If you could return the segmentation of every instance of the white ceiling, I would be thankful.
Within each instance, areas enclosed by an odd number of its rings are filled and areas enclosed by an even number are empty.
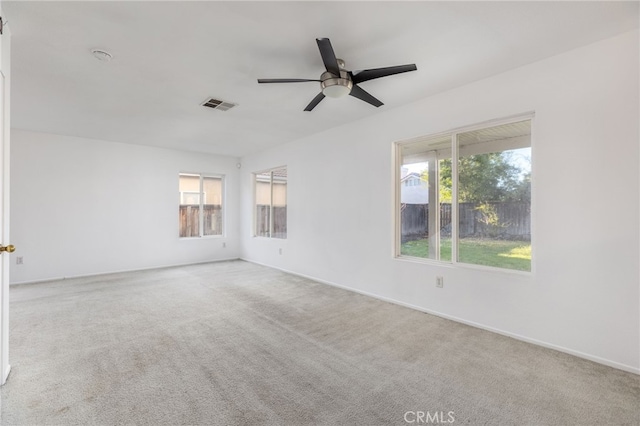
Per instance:
[[[45,2],[3,1],[3,11],[12,33],[12,127],[37,131],[227,155],[241,156],[363,118],[455,87],[630,30],[638,27],[638,2],[342,2],[157,2]],[[319,83],[257,84],[256,78],[317,78],[324,69],[315,41],[317,37],[330,37],[337,57],[346,60],[346,68],[352,70],[416,63],[419,71],[364,82],[361,86],[386,104],[377,109],[352,97],[325,100],[310,113],[302,110],[320,90]],[[199,106],[209,95],[240,105],[225,113]],[[109,51],[115,57],[108,63],[97,61],[89,52],[96,47]]]

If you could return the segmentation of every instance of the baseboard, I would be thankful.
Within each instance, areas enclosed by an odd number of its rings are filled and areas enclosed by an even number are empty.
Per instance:
[[[131,269],[119,270],[76,275],[56,277],[35,280],[14,282],[10,283],[10,286],[14,286],[28,284],[32,284],[78,278],[83,278],[95,276],[109,275],[113,274],[154,270],[172,268],[176,267],[202,264],[238,260],[238,257],[234,257],[230,258],[227,258],[185,263],[165,265]]]
[[[436,316],[495,333],[539,346],[551,349],[611,367],[638,375],[640,375],[640,368],[638,368],[568,348],[503,330],[436,311],[376,294],[360,290],[307,275],[244,258],[240,258],[241,260],[279,270],[294,275],[309,279],[324,284],[339,288],[405,307]]]

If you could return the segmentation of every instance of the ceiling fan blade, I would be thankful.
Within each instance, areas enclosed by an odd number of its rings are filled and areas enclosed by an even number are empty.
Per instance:
[[[380,107],[383,103],[360,87],[354,84],[350,93],[350,96],[353,96],[372,105],[376,107]]]
[[[404,65],[381,68],[371,69],[361,71],[356,74],[352,74],[352,79],[355,84],[374,79],[406,72],[418,70],[415,64],[407,64],[409,65]]]
[[[307,106],[304,110],[305,111],[312,111],[325,97],[325,96],[321,91]]]
[[[321,56],[324,64],[327,71],[334,75],[338,77],[340,76],[340,69],[333,49],[330,40],[327,38],[320,38],[316,39]]]
[[[322,80],[310,79],[258,79],[258,83],[289,83],[308,82],[319,82]]]

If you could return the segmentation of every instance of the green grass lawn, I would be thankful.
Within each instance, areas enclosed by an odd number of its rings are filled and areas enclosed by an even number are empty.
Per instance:
[[[527,241],[514,241],[483,239],[474,239],[466,238],[460,240],[459,247],[459,262],[480,265],[497,267],[516,270],[527,271],[531,271],[531,244]],[[401,245],[401,255],[424,258],[428,258],[428,239],[422,239],[407,242]],[[441,239],[441,260],[447,261],[451,261],[451,239]]]

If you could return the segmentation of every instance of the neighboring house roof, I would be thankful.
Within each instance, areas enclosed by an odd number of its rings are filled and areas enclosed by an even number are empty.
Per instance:
[[[421,176],[419,173],[415,172],[410,172],[412,173],[408,173],[408,174],[401,178],[401,182],[403,182],[413,177],[420,178]]]

